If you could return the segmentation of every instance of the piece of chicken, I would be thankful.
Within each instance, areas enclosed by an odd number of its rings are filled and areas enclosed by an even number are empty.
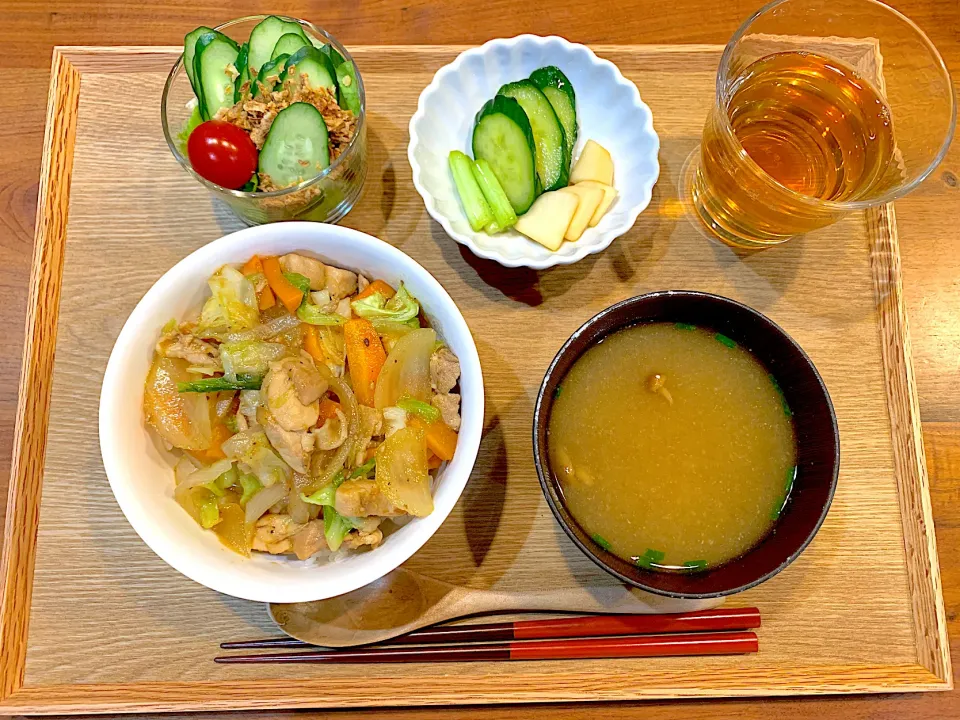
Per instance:
[[[357,292],[361,293],[370,285],[370,281],[363,275],[358,273],[357,282]]]
[[[461,373],[459,361],[452,351],[447,346],[442,346],[431,355],[430,362],[430,376],[433,389],[440,394],[449,393],[456,385]]]
[[[266,413],[264,428],[265,433],[271,444],[281,457],[296,473],[307,473],[310,466],[310,457],[315,445],[313,435],[305,431],[291,431],[285,430],[271,413]]]
[[[380,529],[376,529],[371,532],[365,532],[358,530],[351,531],[343,539],[341,547],[348,549],[355,550],[365,546],[376,547],[383,541],[383,534]]]
[[[268,371],[263,380],[261,390],[269,410],[283,429],[289,431],[305,430],[316,424],[319,417],[319,398],[327,390],[328,384],[308,357],[301,356],[294,358],[286,358],[270,363]]]
[[[213,371],[222,371],[219,348],[208,342],[200,339],[189,333],[178,333],[171,338],[161,340],[157,345],[157,351],[168,358],[180,358],[186,360],[191,366],[208,367]]]
[[[321,262],[315,259],[300,255],[295,253],[291,253],[280,257],[279,262],[284,272],[295,273],[302,275],[310,281],[310,290],[320,290],[324,288],[326,280],[326,266]]]
[[[290,552],[293,548],[292,537],[305,527],[304,525],[294,522],[289,515],[281,514],[267,514],[260,517],[255,524],[255,528],[252,549],[273,554],[284,554]]]
[[[336,490],[334,507],[341,515],[352,517],[380,516],[385,517],[404,515],[403,511],[395,507],[381,491],[374,480],[358,479],[345,482]]]
[[[440,411],[443,422],[454,431],[459,431],[461,420],[459,411],[461,396],[455,393],[447,393],[435,395],[431,398],[431,404]]]
[[[357,291],[357,274],[351,271],[333,267],[326,266],[325,287],[331,295],[331,299],[338,301],[353,294]]]
[[[326,541],[324,533],[324,524],[323,520],[311,520],[291,538],[293,551],[299,560],[305,560],[328,547]]]

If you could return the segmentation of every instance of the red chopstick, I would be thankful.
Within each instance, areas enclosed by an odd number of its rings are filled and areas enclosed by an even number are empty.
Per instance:
[[[740,654],[758,652],[758,639],[754,632],[719,632],[619,637],[575,638],[505,642],[460,646],[411,646],[373,647],[357,649],[312,651],[259,655],[225,656],[216,657],[215,662],[229,664],[271,663],[382,663],[495,661],[563,659],[580,659]]]
[[[760,614],[758,608],[720,608],[696,612],[672,614],[625,615],[621,614],[586,616],[467,625],[434,627],[418,630],[399,637],[377,643],[378,646],[442,643],[493,642],[508,642],[516,640],[610,636],[736,630],[748,630],[761,626]],[[310,648],[316,646],[288,637],[260,640],[221,642],[221,649]]]

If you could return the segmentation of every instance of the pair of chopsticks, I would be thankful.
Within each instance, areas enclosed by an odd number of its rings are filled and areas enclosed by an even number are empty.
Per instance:
[[[296,652],[218,656],[214,662],[230,664],[259,663],[353,663],[442,662],[651,657],[740,654],[758,652],[758,638],[750,630],[761,626],[760,615],[756,608],[719,609],[668,615],[604,615],[427,628],[371,646],[342,649],[320,648],[288,637],[221,643],[224,650],[296,648],[304,651]]]

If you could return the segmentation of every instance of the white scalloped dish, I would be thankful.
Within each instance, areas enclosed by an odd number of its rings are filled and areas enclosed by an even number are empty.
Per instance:
[[[461,53],[453,62],[440,69],[420,96],[417,110],[411,120],[408,153],[415,187],[423,198],[429,214],[457,241],[479,256],[507,266],[543,269],[560,264],[569,264],[607,248],[614,239],[628,231],[650,202],[652,189],[659,175],[659,139],[653,127],[652,114],[635,85],[625,78],[613,63],[597,57],[588,47],[557,37],[523,35],[508,39],[498,39]],[[546,65],[557,65],[570,80],[576,94],[579,134],[573,154],[574,163],[588,138],[608,149],[614,161],[614,185],[619,195],[598,225],[585,231],[577,242],[564,242],[555,253],[510,229],[493,236],[472,230],[463,211],[448,165],[448,153],[459,149],[472,157],[471,142],[475,115],[503,84],[528,77],[533,70]]]

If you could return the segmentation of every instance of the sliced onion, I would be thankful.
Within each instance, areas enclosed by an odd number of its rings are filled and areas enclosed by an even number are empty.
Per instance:
[[[435,330],[423,328],[400,337],[394,345],[378,377],[375,390],[375,406],[378,410],[395,405],[398,399],[404,395],[420,400],[428,400],[430,395],[430,360],[436,340]]]
[[[318,489],[330,481],[337,472],[343,468],[348,458],[356,454],[355,448],[360,432],[360,416],[358,403],[355,394],[343,380],[330,374],[323,365],[317,368],[323,374],[329,374],[328,380],[330,390],[338,396],[345,419],[345,424],[347,428],[347,438],[340,446],[328,464],[317,473],[310,487],[311,491]]]
[[[272,506],[286,497],[288,490],[285,484],[281,483],[275,484],[264,488],[257,493],[247,502],[245,510],[245,522],[249,524],[255,523]]]
[[[183,480],[177,487],[178,490],[186,490],[200,485],[204,485],[217,479],[218,477],[232,468],[232,460],[228,459],[222,459],[209,466],[203,467],[186,476]]]
[[[285,314],[262,324],[257,326],[250,330],[235,333],[231,333],[226,336],[225,341],[231,343],[253,340],[262,340],[271,338],[291,329],[299,327],[300,323],[299,319],[293,315]]]
[[[309,513],[308,504],[303,501],[300,496],[300,491],[294,486],[287,495],[287,503],[286,510],[293,521],[299,524],[305,524],[310,520]]]
[[[191,456],[185,453],[179,459],[174,468],[176,485],[180,485],[188,477],[198,470],[198,466]]]

